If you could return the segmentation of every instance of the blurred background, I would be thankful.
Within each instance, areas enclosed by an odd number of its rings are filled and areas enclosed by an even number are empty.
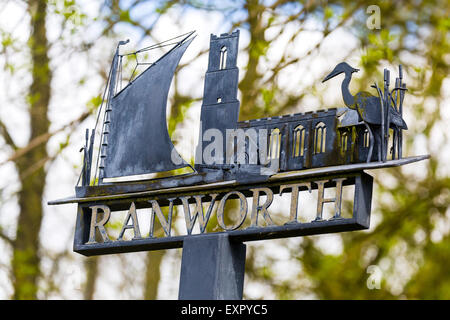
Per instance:
[[[240,69],[239,95],[241,120],[344,106],[340,90],[341,79],[320,83],[338,62],[345,61],[361,71],[353,75],[350,90],[354,93],[365,90],[376,94],[370,85],[383,80],[383,68],[391,69],[391,84],[402,63],[408,90],[404,103],[404,117],[410,129],[404,133],[404,156],[431,154],[430,160],[398,168],[369,172],[375,178],[371,227],[364,231],[248,243],[244,295],[245,299],[450,299],[450,144],[449,140],[450,112],[450,2],[445,0],[385,1],[347,1],[227,0],[223,1],[193,0],[176,1],[154,0],[28,0],[2,0],[0,7],[0,299],[177,299],[181,251],[177,249],[86,258],[72,251],[76,205],[47,207],[47,201],[72,195],[81,169],[85,128],[93,128],[116,45],[121,40],[130,39],[130,43],[120,50],[131,52],[192,30],[198,34],[181,61],[170,91],[168,124],[171,137],[184,159],[193,159],[198,131],[203,85],[207,64],[210,35],[240,30],[238,65]],[[131,76],[136,60],[124,61],[124,72]],[[287,212],[289,203],[285,201],[270,209]],[[152,50],[147,61],[155,61]]]

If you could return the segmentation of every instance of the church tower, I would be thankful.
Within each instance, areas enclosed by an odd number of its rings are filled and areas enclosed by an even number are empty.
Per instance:
[[[215,162],[212,167],[221,166],[225,163],[226,145],[226,129],[236,129],[239,115],[239,109],[240,103],[237,98],[239,69],[236,64],[237,60],[239,36],[239,30],[229,33],[221,34],[219,37],[211,34],[208,68],[205,77],[203,101],[201,111],[201,129],[198,148],[201,148],[201,153],[197,148],[197,155],[196,164],[197,171],[203,167],[210,167],[212,166],[204,163],[203,152],[206,148],[212,141],[203,141],[202,137],[208,129],[216,129],[222,133],[223,155],[215,155]],[[201,161],[197,158],[202,155]]]

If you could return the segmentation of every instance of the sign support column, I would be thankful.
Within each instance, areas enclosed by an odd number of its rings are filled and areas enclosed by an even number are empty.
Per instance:
[[[221,233],[209,236],[193,237],[186,237],[183,241],[183,248],[179,292],[179,300],[241,300],[243,296],[243,290],[245,267],[246,245],[240,242],[231,242],[227,233]]]

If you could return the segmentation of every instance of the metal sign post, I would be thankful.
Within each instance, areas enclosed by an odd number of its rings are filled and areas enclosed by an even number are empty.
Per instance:
[[[246,249],[246,245],[240,242],[235,242],[231,241],[228,235],[223,233],[215,235],[208,235],[200,237],[188,237],[183,240],[183,249],[178,299],[182,300],[241,300],[243,295]]]
[[[384,72],[384,92],[375,84],[378,96],[362,91],[353,96],[348,89],[352,74],[359,71],[344,62],[339,64],[323,81],[345,74],[342,86],[343,107],[238,122],[240,102],[237,98],[239,70],[237,64],[239,30],[229,34],[211,35],[208,67],[206,72],[199,139],[194,167],[180,157],[168,134],[166,120],[166,105],[172,77],[182,56],[194,37],[192,32],[128,54],[121,54],[118,46],[114,56],[107,87],[97,121],[104,106],[101,136],[97,138],[87,130],[81,184],[75,187],[75,196],[48,202],[52,205],[78,203],[74,247],[74,251],[87,256],[177,248],[183,248],[180,280],[179,299],[243,299],[246,242],[252,241],[369,229],[373,180],[366,170],[400,166],[423,160],[430,156],[402,157],[402,131],[408,128],[403,119],[405,87],[401,66],[393,91],[389,92],[389,72]],[[128,56],[136,57],[137,66],[139,53],[172,44],[171,49],[139,75],[122,88],[122,60]],[[276,224],[269,209],[275,197],[287,193],[291,195],[291,203],[284,222]],[[299,196],[300,192],[318,193],[315,219],[306,222]],[[119,236],[113,240],[108,232],[108,223],[112,215],[119,211],[127,211]],[[182,208],[187,232],[172,230],[175,205]],[[353,212],[342,214],[343,189],[353,187]],[[141,230],[137,213],[139,209],[151,223],[148,235]],[[239,206],[232,221],[225,207],[228,200],[238,200]],[[131,181],[134,176],[158,172],[159,178],[142,178]],[[216,232],[207,232],[213,214],[217,217]],[[334,206],[334,213],[330,218],[324,214],[324,205]],[[100,145],[94,166],[93,145]],[[173,170],[190,169],[189,173],[175,175]],[[391,150],[388,137],[390,128],[394,132]],[[157,224],[162,234],[154,233]]]

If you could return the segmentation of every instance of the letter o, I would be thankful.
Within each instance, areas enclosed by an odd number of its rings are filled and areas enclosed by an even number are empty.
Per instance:
[[[234,230],[238,228],[244,223],[247,213],[247,209],[248,207],[246,197],[241,192],[237,191],[231,191],[224,195],[220,201],[217,211],[217,217],[219,226],[223,229],[227,231],[229,231]],[[226,227],[224,220],[224,209],[226,201],[229,197],[229,196],[233,195],[234,194],[238,195],[238,196],[240,200],[240,221],[239,221],[234,225],[230,227]]]

